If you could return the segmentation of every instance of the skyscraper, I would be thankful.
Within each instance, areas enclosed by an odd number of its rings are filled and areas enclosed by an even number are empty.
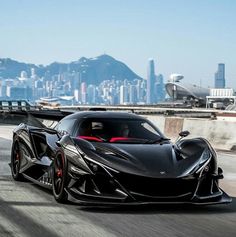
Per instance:
[[[87,88],[87,102],[90,104],[95,104],[96,100],[96,89],[95,85],[91,85],[91,83]]]
[[[135,104],[137,101],[137,89],[135,85],[129,85],[129,89],[128,87],[129,93],[129,103],[131,104]]]
[[[162,74],[160,74],[156,76],[155,89],[155,100],[156,102],[160,102],[164,101],[165,97],[165,90],[164,83],[164,79]]]
[[[128,102],[128,87],[124,85],[121,85],[120,88],[120,104],[124,104]]]
[[[155,85],[154,87],[155,83],[155,79],[156,79],[154,67],[154,61],[153,59],[149,59],[148,67],[147,80],[147,90],[146,97],[147,95],[146,100],[147,104],[151,104],[155,103],[155,89],[154,91]]]
[[[82,104],[86,104],[87,100],[87,87],[85,82],[82,82],[81,85],[81,100]]]
[[[216,73],[215,74],[215,88],[225,88],[225,64],[221,63],[219,64],[218,65],[218,69]]]

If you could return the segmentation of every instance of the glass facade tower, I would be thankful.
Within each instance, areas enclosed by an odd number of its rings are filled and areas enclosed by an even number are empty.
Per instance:
[[[215,74],[215,88],[225,88],[225,64],[221,63],[219,64],[218,65],[218,69],[216,73]]]
[[[148,67],[147,82],[147,87],[146,102],[147,104],[151,104],[155,103],[155,81],[156,79],[154,65],[154,61],[153,59],[149,59]]]

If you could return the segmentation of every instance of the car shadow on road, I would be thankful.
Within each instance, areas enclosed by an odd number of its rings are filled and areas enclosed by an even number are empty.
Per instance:
[[[81,206],[77,209],[87,212],[108,213],[115,213],[120,214],[118,213],[131,214],[174,214],[172,213],[179,214],[212,214],[216,214],[235,213],[236,211],[236,197],[232,197],[232,203],[228,204],[207,205],[201,206],[197,205],[181,204],[161,204],[149,205],[121,206],[111,207],[105,206],[101,207],[95,206]]]
[[[228,204],[204,205],[177,204],[158,204],[144,205],[140,204],[134,205],[129,205],[121,206],[123,205],[109,206],[110,205],[103,206],[95,205],[77,204],[70,202],[66,204],[60,204],[55,201],[55,205],[71,207],[80,211],[98,213],[114,213],[121,214],[119,213],[128,214],[174,214],[172,213],[179,214],[209,214],[219,214],[232,213],[236,213],[236,197],[232,197],[232,202]],[[52,190],[46,189],[35,184],[30,182],[25,181],[29,184],[26,186],[23,181],[22,185],[24,188],[28,188],[32,191],[39,193],[42,195],[46,195],[52,202],[54,198],[53,199]],[[17,185],[21,186],[21,182]],[[12,178],[8,178],[8,180]]]
[[[157,204],[145,205],[143,204],[119,206],[120,205],[112,206],[107,205],[100,206],[99,204],[95,205],[90,205],[82,204],[82,205],[69,202],[66,204],[61,204],[57,203],[54,199],[52,194],[52,190],[46,189],[28,181],[24,182],[19,182],[18,185],[28,189],[32,192],[35,192],[39,194],[47,197],[50,201],[55,202],[55,205],[58,206],[71,207],[80,211],[98,213],[112,213],[135,214],[182,214],[214,214],[236,213],[236,197],[232,197],[232,202],[228,204],[204,205],[177,204]],[[5,181],[10,181],[16,182],[9,176],[5,176],[0,178],[0,180]]]

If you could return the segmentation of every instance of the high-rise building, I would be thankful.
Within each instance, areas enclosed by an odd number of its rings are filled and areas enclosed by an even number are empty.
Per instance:
[[[81,100],[82,104],[86,104],[87,100],[87,87],[85,82],[81,83]]]
[[[165,90],[164,83],[164,79],[162,74],[160,74],[156,76],[155,88],[155,92],[156,98],[155,97],[156,102],[160,102],[164,101],[165,97]]]
[[[96,100],[96,89],[95,85],[90,84],[87,88],[87,102],[90,104],[95,104]]]
[[[9,98],[16,99],[22,99],[31,100],[32,96],[32,88],[19,86],[18,88],[18,86],[14,86],[10,87],[8,85],[7,89],[6,94]]]
[[[225,64],[221,63],[218,64],[218,69],[216,73],[215,74],[215,88],[225,88]]]
[[[2,98],[6,97],[6,88],[7,90],[6,82],[4,80],[0,80],[0,97],[4,97]]]
[[[123,85],[121,85],[120,88],[120,104],[124,104],[128,102],[128,90],[127,86]]]
[[[74,92],[75,101],[78,102],[80,102],[80,93],[79,89],[75,89]]]
[[[155,94],[154,87],[156,78],[155,73],[154,65],[154,61],[153,59],[149,59],[148,67],[147,82],[147,87],[146,100],[147,104],[151,104],[155,103]]]
[[[129,103],[131,104],[135,104],[137,101],[137,89],[135,85],[129,85],[129,89],[128,87],[129,91]]]

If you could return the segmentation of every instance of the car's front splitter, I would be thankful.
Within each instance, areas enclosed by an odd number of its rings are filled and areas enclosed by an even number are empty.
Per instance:
[[[187,201],[173,200],[162,200],[164,199],[152,201],[154,200],[146,201],[136,201],[138,200],[132,201],[120,201],[112,199],[103,201],[100,198],[91,200],[92,199],[80,198],[76,198],[73,196],[68,192],[68,199],[69,201],[80,205],[93,206],[125,206],[146,205],[163,205],[161,204],[170,205],[176,204],[197,205],[210,205],[223,204],[227,204],[232,202],[232,198],[229,196],[223,191],[222,190],[222,194],[220,197],[216,198],[212,198],[205,200],[196,199]]]

